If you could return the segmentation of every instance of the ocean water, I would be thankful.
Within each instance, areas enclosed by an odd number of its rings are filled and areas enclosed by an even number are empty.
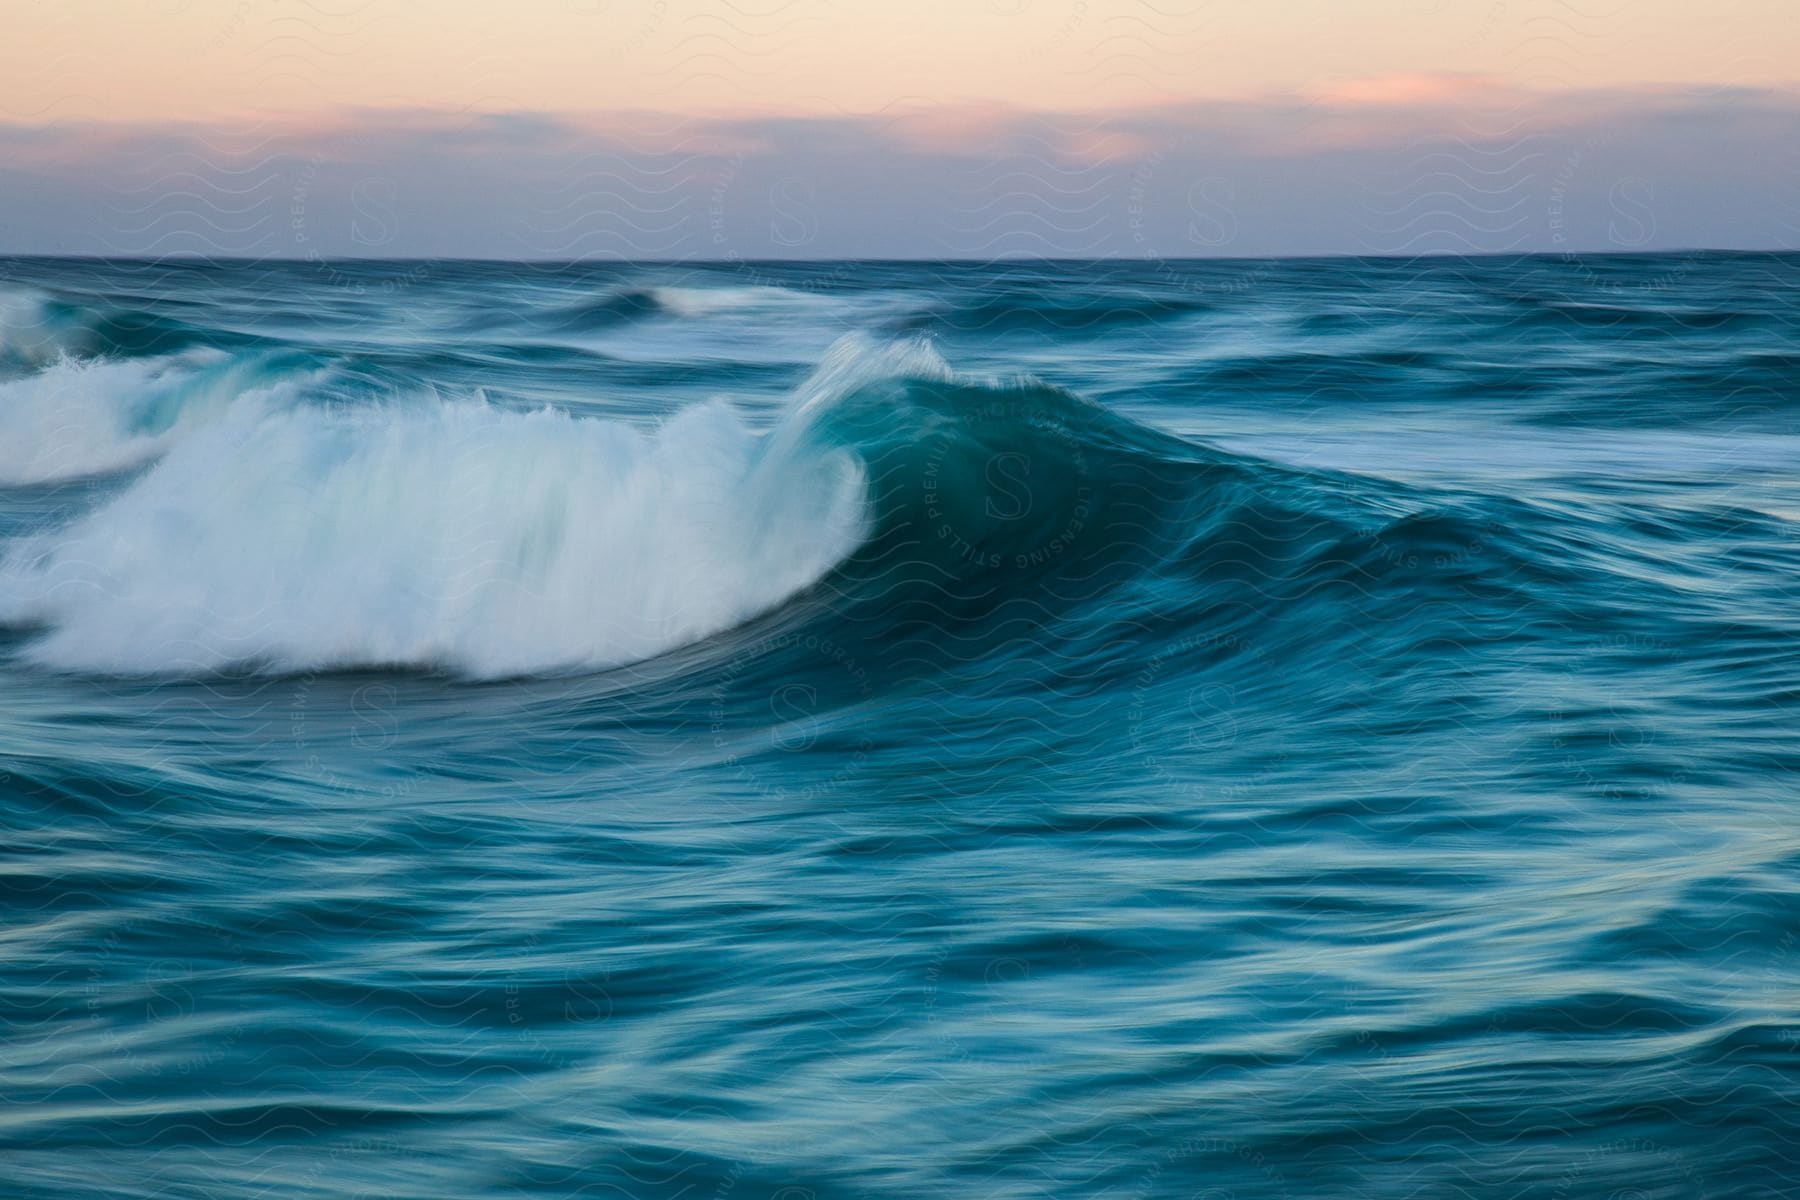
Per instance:
[[[1477,259],[948,264],[505,265],[462,262],[229,264],[0,260],[0,1189],[7,1197],[655,1197],[750,1200],[901,1197],[1788,1197],[1800,1186],[1800,256],[1698,254]]]

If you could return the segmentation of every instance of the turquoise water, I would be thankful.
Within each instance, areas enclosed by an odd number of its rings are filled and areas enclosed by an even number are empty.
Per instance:
[[[8,1197],[285,1197],[1781,1197],[1800,1183],[1800,257],[1682,256],[1154,263],[532,266],[449,262],[223,265],[0,259],[0,1175]]]

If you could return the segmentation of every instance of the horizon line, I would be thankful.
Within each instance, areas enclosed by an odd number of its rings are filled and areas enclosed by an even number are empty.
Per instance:
[[[176,253],[166,255],[17,252],[0,250],[0,261],[71,261],[105,263],[171,263],[225,265],[283,264],[304,265],[346,264],[363,265],[432,262],[564,266],[612,265],[627,266],[800,266],[826,264],[914,264],[990,265],[1034,263],[1122,263],[1155,264],[1344,260],[1408,261],[1422,259],[1460,259],[1613,257],[1620,258],[1680,255],[1800,255],[1800,246],[1756,248],[1717,246],[1671,246],[1644,249],[1578,248],[1556,250],[1438,251],[1361,253],[1336,251],[1298,254],[1257,254],[1202,256],[1099,255],[1095,256],[1015,255],[988,257],[958,256],[840,256],[801,258],[705,257],[657,258],[653,257],[521,258],[481,255],[358,256],[354,255],[213,255]]]

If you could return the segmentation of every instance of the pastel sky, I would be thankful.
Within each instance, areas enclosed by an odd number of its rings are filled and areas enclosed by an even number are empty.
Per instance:
[[[1638,249],[1693,245],[1786,248],[1800,240],[1800,11],[1788,0],[997,0],[0,0],[0,252],[292,256],[465,254],[479,257],[1158,256]]]

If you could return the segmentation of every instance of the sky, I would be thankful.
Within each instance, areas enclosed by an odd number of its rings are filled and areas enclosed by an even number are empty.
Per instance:
[[[1121,256],[1159,258],[1293,254],[1647,250],[1674,247],[1792,248],[1800,241],[1800,11],[1791,0],[1113,0],[53,0],[0,0],[0,252],[308,257],[692,258]]]

